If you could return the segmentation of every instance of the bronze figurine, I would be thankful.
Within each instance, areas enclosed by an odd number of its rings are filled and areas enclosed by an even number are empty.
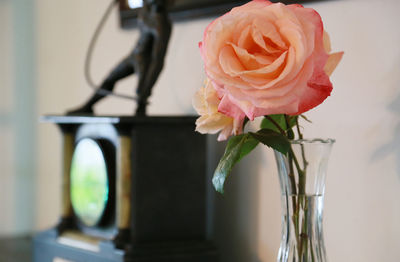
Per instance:
[[[103,98],[112,91],[115,85],[118,81],[135,73],[138,75],[137,98],[137,105],[136,114],[141,116],[146,115],[147,100],[151,94],[152,89],[163,67],[168,44],[172,28],[171,22],[168,15],[167,8],[167,0],[143,0],[143,6],[140,10],[138,16],[138,25],[140,32],[140,37],[133,51],[116,66],[111,72],[94,94],[84,105],[77,109],[67,113],[70,114],[93,114],[93,105]]]

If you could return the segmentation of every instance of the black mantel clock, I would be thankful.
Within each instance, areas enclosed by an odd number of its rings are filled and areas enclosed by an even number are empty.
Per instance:
[[[62,212],[59,224],[54,228],[38,234],[34,240],[34,262],[92,262],[146,262],[209,262],[218,261],[216,250],[207,238],[206,212],[211,212],[207,210],[206,197],[206,145],[205,137],[193,132],[195,117],[131,117],[79,116],[45,116],[42,120],[57,124],[62,132],[63,146]]]
[[[34,239],[34,262],[218,262],[217,252],[207,237],[207,216],[206,189],[206,137],[195,132],[195,117],[146,117],[146,109],[151,90],[163,66],[163,60],[166,52],[172,24],[169,17],[167,0],[143,0],[138,17],[139,21],[140,37],[130,54],[114,67],[92,96],[82,105],[61,116],[46,116],[41,120],[55,124],[60,128],[63,139],[62,208],[60,222],[54,228],[36,235]],[[137,105],[135,116],[98,116],[94,114],[92,106],[105,96],[111,94],[115,84],[120,80],[133,74],[138,74],[137,94],[135,98]],[[111,0],[106,15],[118,1]]]

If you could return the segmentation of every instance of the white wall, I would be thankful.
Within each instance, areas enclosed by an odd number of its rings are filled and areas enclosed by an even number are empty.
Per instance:
[[[11,11],[11,4],[5,1],[0,3],[0,55],[3,59],[0,60],[0,90],[2,94],[0,98],[0,167],[4,171],[0,173],[0,199],[4,199],[0,203],[0,210],[7,211],[8,214],[0,213],[0,217],[1,221],[0,228],[3,233],[4,234],[12,232],[16,228],[13,228],[13,202],[11,198],[14,194],[14,180],[13,176],[15,172],[14,169],[14,155],[12,150],[13,144],[13,128],[10,121],[12,110],[13,97],[12,90],[13,83],[12,74],[12,53],[12,35],[11,26],[12,22]]]
[[[0,127],[0,235],[23,234],[31,230],[34,224],[34,209],[32,208],[35,188],[36,174],[36,161],[34,151],[36,147],[36,136],[35,91],[34,56],[33,15],[32,2],[28,0],[1,0],[0,6]]]
[[[400,129],[400,43],[399,18],[400,2],[395,0],[372,1],[348,0],[308,4],[321,13],[335,50],[345,50],[345,57],[333,75],[334,91],[327,101],[307,114],[313,121],[313,125],[305,125],[305,134],[310,137],[334,137],[337,141],[332,152],[327,182],[324,229],[329,261],[379,262],[400,262],[400,256],[397,249],[400,245],[400,189],[400,141],[396,136]],[[91,92],[83,77],[83,59],[90,37],[99,18],[109,0],[36,0],[35,17],[37,88],[37,114],[60,113],[82,102]],[[223,262],[275,262],[280,239],[280,203],[275,163],[271,151],[260,147],[238,166],[231,177],[224,197],[217,196],[216,208],[215,237],[222,252]],[[154,90],[149,110],[151,114],[192,114],[191,96],[202,83],[204,74],[200,57],[197,48],[197,42],[201,40],[202,32],[210,19],[175,25],[170,45],[166,66]],[[41,124],[38,130],[38,164],[36,185],[36,200],[29,202],[36,207],[35,229],[43,229],[54,224],[58,216],[61,157],[60,136],[58,130],[50,124]],[[94,56],[93,67],[94,78],[100,81],[112,65],[131,50],[137,36],[136,32],[124,32],[118,29],[117,17],[114,13],[101,36]],[[100,113],[130,114],[134,109],[131,102],[108,97],[97,109]],[[123,81],[117,90],[129,94],[133,92],[134,79]],[[12,209],[13,203],[9,198],[1,207],[2,212]],[[11,216],[0,216],[1,221],[13,221]],[[1,177],[5,183],[13,183],[11,179]],[[2,191],[0,196],[10,196],[10,192]],[[215,153],[217,157],[221,150],[220,144]]]

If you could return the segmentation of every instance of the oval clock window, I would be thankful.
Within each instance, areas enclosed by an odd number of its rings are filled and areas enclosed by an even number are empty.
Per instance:
[[[96,226],[100,221],[102,217],[108,201],[109,185],[106,161],[100,145],[94,139],[84,138],[77,143],[72,159],[71,170],[71,200],[73,209],[75,214],[84,225],[89,226]]]

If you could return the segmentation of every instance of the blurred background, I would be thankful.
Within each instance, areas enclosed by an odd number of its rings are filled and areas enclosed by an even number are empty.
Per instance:
[[[319,12],[331,37],[333,51],[345,51],[344,58],[332,76],[334,87],[332,95],[320,106],[306,114],[314,123],[304,124],[306,137],[331,137],[337,140],[332,152],[328,172],[324,220],[325,240],[329,261],[377,262],[400,262],[400,138],[400,15],[400,1],[337,0],[305,4]],[[82,103],[92,92],[85,82],[83,71],[85,53],[94,29],[110,0],[0,0],[0,237],[30,234],[53,226],[57,221],[60,207],[61,147],[61,135],[53,125],[39,123],[39,116],[45,114],[60,114]],[[223,197],[215,195],[215,218],[212,231],[215,241],[222,254],[222,262],[275,262],[280,242],[280,199],[276,167],[271,150],[259,147],[235,168]],[[191,97],[202,84],[205,78],[197,45],[210,19],[175,23],[165,67],[153,91],[149,108],[149,115],[189,115],[195,113],[191,105]],[[138,36],[136,30],[125,31],[120,29],[118,12],[116,8],[105,26],[95,50],[92,65],[92,77],[99,83],[115,63],[132,50]],[[133,114],[135,107],[132,101],[109,97],[100,103],[95,110],[100,114]],[[210,174],[215,167],[224,145],[214,142],[215,137],[210,137]],[[116,89],[120,93],[133,95],[136,78],[131,77],[119,84]]]

